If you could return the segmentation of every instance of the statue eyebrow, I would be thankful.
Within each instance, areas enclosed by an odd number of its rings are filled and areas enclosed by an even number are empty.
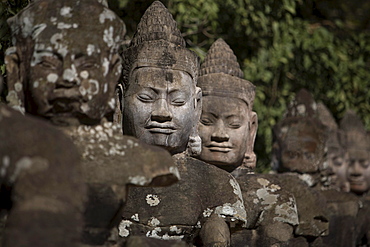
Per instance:
[[[202,113],[202,116],[206,115],[210,115],[212,118],[217,119],[219,118],[218,115],[214,114],[216,113],[210,112],[204,112],[206,113]]]
[[[175,88],[176,89],[167,90],[169,94],[180,91],[179,89]]]
[[[39,54],[46,53],[51,54],[51,55],[56,57],[61,60],[63,59],[62,55],[53,51],[47,50],[36,50],[36,53]]]
[[[240,117],[236,114],[228,114],[230,115],[226,115],[225,118],[228,119],[235,117],[238,117],[236,118],[241,119],[241,117]]]
[[[78,59],[86,56],[87,58],[87,54],[85,54],[81,52],[82,53],[79,53],[75,55],[75,59]]]
[[[150,90],[157,94],[158,94],[159,90],[153,87],[149,86],[144,86],[143,89],[146,90]]]

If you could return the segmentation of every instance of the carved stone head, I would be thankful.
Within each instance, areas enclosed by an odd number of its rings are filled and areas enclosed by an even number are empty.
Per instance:
[[[324,129],[320,122],[314,119],[308,118],[296,118],[291,117],[283,120],[275,130],[275,135],[277,136],[278,150],[277,159],[279,163],[278,167],[278,171],[286,171],[302,173],[318,173],[322,168],[324,155],[325,141],[326,141]]]
[[[132,40],[129,48],[123,52],[123,81],[120,87],[120,96],[122,115],[122,123],[123,133],[134,136],[147,143],[163,147],[173,154],[185,151],[188,145],[192,145],[200,139],[197,133],[197,123],[199,119],[201,108],[201,90],[196,85],[199,62],[197,55],[185,47],[185,41],[182,37],[172,16],[162,3],[155,1],[145,12],[138,26],[137,31]]]
[[[325,133],[326,129],[317,117],[317,107],[310,93],[305,90],[302,90],[297,93],[295,98],[290,105],[285,116],[274,128],[274,137],[275,141],[273,145],[273,151],[274,168],[281,172],[312,173],[310,174],[317,173],[324,169],[323,165],[325,150],[325,146],[327,137]]]
[[[217,166],[230,172],[244,163],[252,169],[255,165],[255,156],[253,150],[257,127],[257,114],[252,110],[255,94],[255,86],[250,82],[243,79],[243,73],[232,50],[223,39],[218,39],[211,47],[201,67],[198,83],[202,90],[203,96],[203,101],[202,112],[199,127],[199,133],[202,140],[202,150],[199,159]]]
[[[328,170],[330,174],[330,182],[333,186],[342,190],[347,190],[347,184],[346,173],[348,164],[347,161],[347,154],[339,141],[343,138],[343,132],[337,128],[338,126],[334,118],[327,107],[321,103],[317,103],[317,110],[318,116],[321,122],[327,127],[328,131],[328,137],[326,143],[326,159],[325,161],[328,167]]]
[[[347,178],[350,186],[350,190],[358,194],[362,194],[368,191],[370,187],[370,140],[368,135],[360,118],[352,111],[348,111],[343,118],[340,123],[340,129],[345,132],[345,137],[343,141],[343,145],[348,154],[348,161]]]
[[[114,104],[114,90],[120,76],[121,64],[118,49],[125,33],[125,25],[112,11],[107,8],[105,1],[93,0],[62,0],[58,1],[48,0],[36,0],[14,17],[8,20],[12,31],[14,47],[8,49],[6,58],[9,90],[7,100],[11,106],[23,109],[27,112],[47,118],[57,122],[61,119],[75,119],[86,123],[99,121],[108,111],[112,111]]]

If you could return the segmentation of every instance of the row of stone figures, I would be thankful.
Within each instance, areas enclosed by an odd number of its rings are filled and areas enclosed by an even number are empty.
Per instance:
[[[162,3],[156,1],[144,13],[128,49],[121,51],[126,26],[108,7],[104,0],[35,0],[9,21],[14,44],[6,53],[8,105],[0,104],[1,245],[7,246],[247,246],[369,246],[370,232],[370,203],[367,194],[370,184],[369,134],[353,111],[346,114],[339,127],[325,106],[316,103],[307,91],[299,91],[282,120],[274,129],[273,156],[273,174],[253,174],[256,158],[253,149],[258,124],[257,115],[253,110],[255,86],[245,79],[233,51],[221,38],[211,46],[201,66],[196,55],[188,49],[172,16]]]

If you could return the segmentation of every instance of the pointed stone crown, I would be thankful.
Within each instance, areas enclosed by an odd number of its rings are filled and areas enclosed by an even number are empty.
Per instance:
[[[350,150],[350,152],[357,153],[357,151],[361,151],[370,152],[370,141],[365,128],[360,118],[353,110],[348,110],[345,114],[340,123],[340,128],[345,134],[345,139],[342,145],[348,150]]]
[[[329,110],[324,104],[320,102],[320,103],[317,104],[317,112],[319,120],[326,126],[330,129],[328,130],[337,130],[338,128],[338,126],[333,116]]]
[[[186,72],[192,77],[196,84],[198,74],[199,64],[198,56],[193,52],[186,48],[186,43],[180,31],[177,27],[177,24],[168,10],[161,2],[155,1],[145,12],[141,19],[136,32],[130,44],[129,48],[122,53],[123,61],[123,83],[126,88],[128,86],[130,73],[135,69],[141,67],[153,67],[178,70]]]
[[[320,103],[317,104],[317,112],[318,118],[323,125],[326,126],[328,134],[328,138],[326,142],[326,145],[328,153],[335,152],[340,152],[344,151],[340,143],[340,139],[343,138],[343,133],[338,128],[338,124],[329,110],[324,104],[320,102]]]
[[[286,112],[284,116],[285,118],[292,117],[310,117],[317,118],[318,116],[317,109],[317,105],[312,95],[308,90],[304,89],[300,89],[296,94],[295,98],[290,103]]]
[[[238,98],[246,102],[250,109],[252,109],[255,96],[255,86],[250,82],[242,78],[245,76],[242,71],[235,55],[227,43],[222,39],[220,38],[214,42],[208,52],[199,72],[198,86],[201,87],[204,96],[211,95],[217,96]]]
[[[240,66],[234,53],[229,46],[221,37],[214,42],[210,48],[204,61],[201,66],[200,73],[199,71],[199,76],[216,73],[222,73],[237,77],[243,79],[244,75],[243,71],[240,68]]]
[[[42,37],[46,33],[53,33],[68,34],[74,33],[82,36],[89,35],[89,39],[86,39],[86,44],[91,43],[97,43],[99,39],[105,42],[109,48],[115,51],[122,45],[126,31],[125,23],[109,8],[106,0],[60,0],[56,1],[52,0],[34,0],[25,8],[16,15],[8,19],[8,23],[11,29],[13,37],[13,45],[27,43],[22,39],[32,38],[33,40],[40,41],[50,42],[50,36]],[[74,37],[74,39],[79,39],[79,37]],[[106,34],[109,30],[109,35]]]
[[[296,129],[303,133],[319,133],[320,141],[325,141],[326,143],[327,138],[326,134],[327,126],[321,120],[319,116],[316,103],[311,93],[305,89],[300,89],[296,94],[294,99],[290,103],[282,119],[274,128],[274,132],[276,133],[276,137],[284,139],[288,130],[292,129]]]
[[[136,46],[144,42],[160,40],[165,40],[169,42],[182,47],[186,47],[186,43],[177,27],[177,24],[173,17],[166,7],[159,1],[155,1],[145,12],[140,21],[138,25],[137,30],[131,42],[130,46]]]

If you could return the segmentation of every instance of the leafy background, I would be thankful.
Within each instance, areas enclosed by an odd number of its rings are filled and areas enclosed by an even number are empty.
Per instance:
[[[370,1],[366,0],[351,1],[347,0],[186,0],[162,0],[174,16],[189,47],[203,59],[210,46],[220,36],[229,44],[236,54],[247,79],[253,82],[257,87],[255,109],[259,117],[259,129],[255,148],[258,158],[258,172],[269,171],[272,133],[272,128],[281,118],[288,104],[300,88],[306,88],[313,94],[316,100],[324,103],[331,111],[338,122],[347,109],[354,109],[362,119],[367,129],[370,130],[370,59]],[[154,1],[142,0],[109,0],[109,5],[127,24],[127,45],[136,30],[136,26],[145,10]],[[10,37],[6,19],[16,13],[27,4],[30,0],[1,0],[0,9],[0,68],[5,77],[4,51],[10,44]]]

